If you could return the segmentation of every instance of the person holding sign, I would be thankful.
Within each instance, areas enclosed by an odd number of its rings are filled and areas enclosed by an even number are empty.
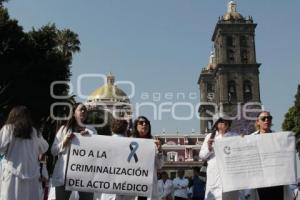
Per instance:
[[[284,186],[280,185],[282,186],[275,186],[271,187],[259,188],[257,190],[258,195],[260,200],[277,200],[275,199],[282,200],[287,200],[292,199],[292,196],[288,186]],[[263,111],[258,114],[255,125],[257,130],[251,135],[261,135],[268,134],[274,132],[271,130],[272,122],[272,117],[269,111]]]
[[[112,137],[129,137],[127,136],[128,126],[128,121],[124,119],[117,119],[113,118],[111,124]],[[102,193],[100,198],[97,199],[106,200],[135,200],[136,196],[127,195],[111,194]]]
[[[224,113],[219,113],[213,116],[213,127],[214,131],[206,136],[198,156],[203,160],[207,160],[208,165],[207,168],[207,179],[205,196],[205,200],[236,200],[240,197],[237,191],[229,192],[222,192],[222,187],[220,177],[220,173],[217,167],[217,164],[214,152],[214,141],[222,139],[224,137],[236,136],[237,134],[230,131],[231,120],[229,120],[229,117],[224,115]]]
[[[2,174],[1,179],[2,181],[0,199],[7,200],[35,200],[40,199],[39,192],[40,184],[39,180],[40,176],[40,165],[38,159],[39,155],[45,153],[48,148],[48,144],[33,126],[33,123],[28,109],[24,106],[15,106],[10,112],[7,120],[0,132],[0,153],[5,155],[2,161]]]
[[[96,130],[91,127],[86,127],[83,123],[87,117],[87,110],[85,106],[81,103],[76,103],[73,108],[72,115],[69,121],[65,125],[61,126],[57,133],[55,137],[54,142],[51,148],[51,153],[55,156],[59,156],[55,165],[52,177],[52,184],[55,188],[56,200],[68,200],[71,194],[71,191],[65,191],[65,174],[67,163],[68,154],[71,141],[75,136],[74,132],[75,133],[79,133],[84,136],[85,135],[96,134]],[[79,192],[80,200],[93,200],[93,193],[83,192]]]
[[[151,130],[151,126],[150,122],[147,118],[143,116],[140,116],[134,121],[133,126],[133,131],[132,136],[138,138],[152,139]],[[159,200],[158,184],[157,177],[157,169],[161,169],[163,164],[163,157],[162,153],[161,144],[159,140],[156,140],[155,143],[157,148],[156,151],[155,162],[154,171],[153,188],[151,200]],[[140,197],[140,196],[136,199],[139,200],[145,200],[148,198],[144,197]]]

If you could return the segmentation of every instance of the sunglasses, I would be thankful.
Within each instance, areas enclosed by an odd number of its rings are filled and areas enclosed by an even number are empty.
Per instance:
[[[146,121],[141,121],[143,120],[139,121],[136,123],[139,125],[148,125]]]
[[[261,116],[259,119],[262,121],[266,121],[267,120],[271,121],[273,118],[272,116]]]

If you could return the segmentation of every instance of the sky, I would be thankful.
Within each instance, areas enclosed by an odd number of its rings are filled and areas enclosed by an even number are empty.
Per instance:
[[[72,71],[71,83],[73,87],[73,94],[87,96],[105,83],[101,77],[82,78],[78,88],[78,80],[84,74],[107,74],[111,72],[119,82],[118,86],[124,90],[131,98],[131,103],[136,107],[140,107],[134,113],[147,116],[151,121],[153,133],[198,133],[200,129],[200,123],[197,117],[197,107],[200,97],[199,87],[197,83],[201,69],[207,65],[209,56],[213,45],[211,37],[219,16],[223,15],[227,9],[228,0],[81,0],[12,0],[4,6],[8,8],[11,18],[17,19],[26,32],[34,28],[38,28],[49,23],[55,23],[58,28],[68,28],[77,33],[81,42],[81,52],[74,55],[71,71]],[[273,123],[273,130],[280,130],[286,111],[293,105],[297,87],[300,82],[300,50],[300,28],[299,24],[300,14],[300,0],[279,1],[269,0],[237,0],[237,10],[244,16],[252,16],[254,21],[257,25],[256,32],[256,52],[257,62],[261,63],[260,70],[260,84],[261,100],[266,110],[270,110],[274,118]],[[147,103],[153,106],[139,106]],[[76,100],[84,101],[83,97]],[[155,107],[158,111],[154,112]]]

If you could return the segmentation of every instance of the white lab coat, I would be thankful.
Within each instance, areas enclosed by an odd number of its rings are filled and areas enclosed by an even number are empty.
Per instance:
[[[160,200],[162,200],[168,196],[168,195],[172,194],[173,186],[172,180],[168,179],[167,179],[165,183],[164,183],[162,179],[161,179],[159,180],[158,181],[158,189]]]
[[[51,152],[53,156],[58,156],[58,158],[55,165],[51,180],[51,186],[49,190],[49,194],[48,199],[51,200],[49,199],[53,200],[56,199],[55,192],[55,187],[61,186],[64,185],[65,177],[65,173],[67,161],[68,152],[70,147],[69,146],[63,147],[63,140],[66,134],[71,134],[71,130],[67,130],[65,126],[61,126],[57,133],[56,134],[54,141],[51,148]],[[86,131],[90,134],[97,134],[97,131],[92,127],[86,127],[84,131]],[[76,199],[78,198],[76,192],[73,191],[71,195],[70,199]]]
[[[71,130],[67,130],[65,126],[61,126],[57,133],[56,134],[54,141],[51,148],[51,152],[53,156],[58,156],[58,158],[55,165],[52,177],[52,186],[55,187],[64,185],[65,173],[68,153],[70,146],[63,147],[63,140],[66,134],[71,134]],[[90,132],[88,133],[90,134],[96,134],[96,130],[94,128],[90,127],[86,127],[84,131]]]
[[[33,128],[33,131],[30,139],[25,139],[14,137],[13,132],[13,125],[5,125],[0,132],[0,153],[5,154],[5,158],[2,161],[2,179],[0,199],[3,200],[39,200],[39,190],[40,184],[39,180],[40,174],[40,165],[38,159],[39,155],[45,153],[48,148],[48,143],[44,140],[42,136],[38,136],[36,129]]]
[[[207,160],[208,165],[207,168],[207,179],[205,196],[205,200],[238,200],[239,196],[239,195],[238,191],[228,192],[224,193],[223,191],[222,193],[222,187],[220,178],[220,174],[217,165],[215,155],[213,150],[211,151],[208,150],[208,146],[207,142],[211,135],[211,133],[206,136],[200,151],[199,153],[199,157],[203,160]],[[218,140],[223,138],[224,137],[236,136],[238,134],[231,132],[226,132],[223,137],[217,130],[214,140]]]

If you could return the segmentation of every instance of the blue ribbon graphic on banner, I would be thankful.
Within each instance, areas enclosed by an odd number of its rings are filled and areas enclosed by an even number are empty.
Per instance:
[[[131,142],[129,146],[129,147],[131,151],[127,159],[127,160],[129,163],[131,159],[133,156],[136,163],[138,162],[138,158],[136,154],[136,152],[139,146],[137,142]]]

